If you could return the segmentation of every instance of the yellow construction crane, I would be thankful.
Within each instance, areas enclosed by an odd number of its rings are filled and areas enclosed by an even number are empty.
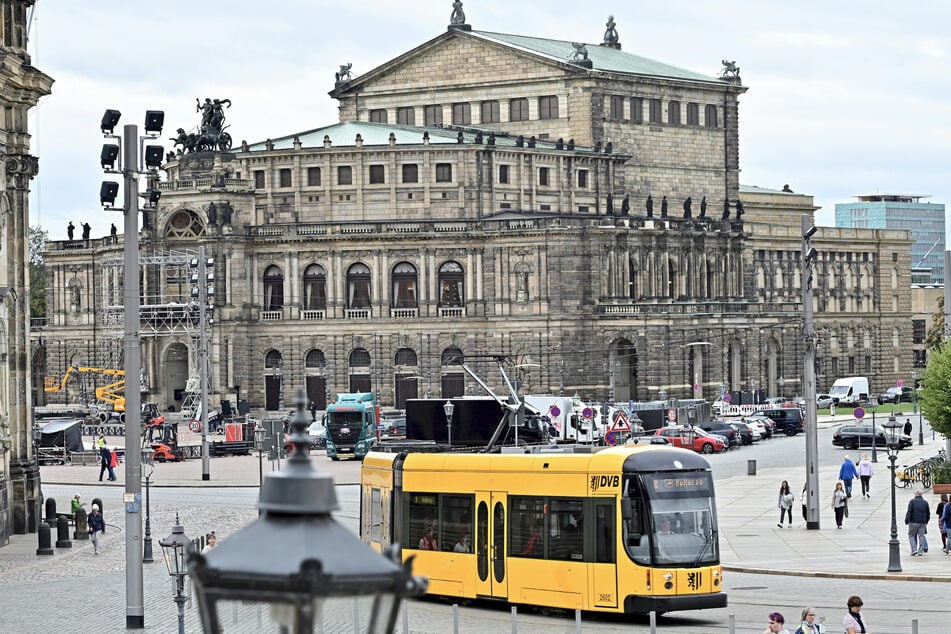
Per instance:
[[[64,390],[72,373],[90,373],[123,378],[105,386],[95,388],[96,398],[111,404],[115,412],[125,412],[125,399],[124,395],[125,385],[125,371],[120,369],[89,367],[69,367],[62,377],[48,376],[44,378],[44,392],[58,392]]]

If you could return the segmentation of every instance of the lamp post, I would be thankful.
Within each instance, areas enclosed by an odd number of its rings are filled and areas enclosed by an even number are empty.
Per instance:
[[[267,436],[267,430],[259,420],[254,430],[255,441],[259,455],[259,489],[263,484],[263,458],[264,446]]]
[[[100,202],[106,210],[121,211],[124,215],[123,252],[123,311],[124,315],[123,342],[124,371],[130,385],[135,385],[141,373],[140,328],[140,280],[138,239],[139,229],[139,176],[157,180],[165,149],[159,145],[144,145],[141,158],[139,151],[141,143],[159,138],[164,122],[164,113],[160,111],[145,111],[144,136],[140,138],[136,124],[125,125],[121,137],[113,133],[121,117],[119,110],[107,109],[100,122],[104,138],[117,142],[103,144],[100,159],[104,173],[121,174],[123,181],[123,206],[115,207],[119,184],[112,181],[103,181],[100,188]],[[140,411],[141,395],[139,389],[127,389],[125,409],[133,414],[126,423],[125,444],[125,521],[126,629],[143,629],[145,625],[142,551],[141,476],[140,440],[142,436]],[[158,189],[148,189],[144,195],[150,205],[156,206],[161,195]]]
[[[780,397],[785,400],[784,391],[784,384],[785,382],[784,377],[781,376],[778,380],[778,382],[780,389]]]
[[[191,258],[189,265],[194,270],[191,279],[193,285],[191,291],[192,296],[198,303],[199,346],[200,418],[202,441],[202,481],[210,481],[210,432],[208,428],[208,383],[209,375],[208,354],[209,324],[213,319],[213,307],[209,307],[209,301],[214,295],[214,259],[206,256],[205,245],[200,245],[197,258]]]
[[[917,373],[915,370],[913,373],[912,395],[913,399],[913,414],[919,414],[919,446],[923,445],[923,426],[921,413],[918,410],[917,402],[918,398],[917,381]]]
[[[176,579],[176,593],[174,599],[178,609],[178,628],[179,634],[185,634],[185,618],[184,607],[187,600],[184,590],[184,579],[188,572],[188,557],[193,549],[192,542],[184,533],[184,529],[176,514],[176,523],[173,527],[172,534],[160,541],[169,575]]]
[[[884,427],[886,431],[888,457],[890,462],[891,480],[891,531],[889,543],[889,555],[888,572],[901,572],[900,545],[897,535],[896,500],[896,487],[895,483],[896,473],[896,461],[899,448],[901,425],[892,413]]]
[[[871,461],[874,463],[878,463],[877,452],[877,438],[876,429],[875,406],[870,404],[869,408],[872,412],[872,457]]]
[[[661,388],[658,393],[659,399],[666,404],[667,396],[667,392],[665,389]]]
[[[143,563],[154,563],[152,538],[151,534],[150,515],[150,479],[154,469],[154,451],[150,446],[146,445],[141,452],[142,468],[145,479],[145,485],[146,489],[145,494],[145,534],[143,542]]]
[[[451,400],[447,400],[443,407],[447,423],[447,431],[448,445],[451,450],[452,423],[452,419],[455,407]]]
[[[267,604],[272,619],[286,632],[301,634],[321,627],[323,602],[330,597],[374,596],[368,632],[392,632],[402,598],[423,594],[428,581],[411,575],[411,560],[401,565],[395,548],[387,548],[382,556],[337,522],[330,512],[339,510],[332,476],[315,471],[306,450],[309,440],[306,434],[309,418],[305,411],[307,400],[303,390],[299,390],[295,400],[296,409],[291,419],[292,436],[288,442],[295,447],[282,471],[269,474],[262,486],[259,504],[262,515],[205,554],[191,552],[188,571],[193,581],[204,632],[220,632],[219,602],[244,608],[247,604]],[[276,631],[275,625],[263,624],[261,631]]]

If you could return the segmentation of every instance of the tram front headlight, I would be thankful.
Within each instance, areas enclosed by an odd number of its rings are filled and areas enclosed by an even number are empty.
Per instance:
[[[669,590],[673,588],[673,581],[674,575],[668,572],[664,574],[664,582],[665,580],[664,587],[665,589]]]

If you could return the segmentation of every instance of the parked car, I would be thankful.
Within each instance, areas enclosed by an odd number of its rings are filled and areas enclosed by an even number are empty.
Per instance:
[[[308,434],[310,438],[310,447],[313,449],[319,449],[325,447],[326,443],[326,428],[323,421],[315,421],[308,427]]]
[[[837,399],[828,394],[816,394],[816,405],[817,409],[829,409],[832,405],[837,403]],[[805,398],[801,398],[796,401],[796,403],[799,407],[804,409],[805,405]]]
[[[783,397],[769,397],[763,401],[764,404],[781,405],[785,404],[785,403],[789,402],[787,398]]]
[[[722,397],[718,397],[711,405],[711,410],[716,416],[721,417],[723,413],[729,406],[728,402],[724,401]]]
[[[759,441],[762,437],[758,431],[754,429],[752,425],[741,420],[737,420],[729,423],[737,432],[740,436],[740,445],[750,445],[757,441]]]
[[[759,423],[763,425],[765,430],[765,438],[771,438],[775,429],[775,421],[768,417],[759,413],[755,413],[750,416],[741,419],[747,422]]]
[[[897,404],[901,402],[913,402],[914,398],[914,390],[910,387],[890,387],[884,392],[878,395],[877,399],[879,404],[892,403]]]
[[[726,439],[728,448],[732,448],[738,446],[741,442],[740,436],[736,429],[729,424],[724,422],[706,421],[694,423],[694,428],[698,427],[712,434],[722,436]]]
[[[709,434],[702,429],[696,428],[689,429],[683,426],[669,426],[658,429],[654,436],[666,438],[669,443],[677,447],[685,448],[706,454],[724,451],[727,447],[723,439]],[[692,434],[692,443],[687,440]]]
[[[749,427],[754,433],[757,439],[764,439],[770,437],[772,430],[770,423],[769,425],[770,420],[765,417],[757,417],[746,417],[739,420]]]
[[[844,426],[833,432],[832,444],[847,449],[856,449],[860,447],[871,447],[873,443],[872,425],[857,425],[855,426]],[[875,445],[885,450],[887,443],[886,436],[882,427],[876,427],[875,432]],[[911,437],[902,435],[899,439],[899,448],[905,448],[913,445]]]
[[[793,436],[803,431],[803,419],[802,410],[794,406],[792,407],[773,408],[758,411],[759,413],[769,418],[775,422],[775,426],[774,431],[784,433],[789,436]]]

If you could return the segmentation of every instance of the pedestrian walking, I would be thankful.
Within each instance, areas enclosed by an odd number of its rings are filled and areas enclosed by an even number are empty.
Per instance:
[[[853,479],[858,478],[858,473],[855,464],[850,459],[848,455],[846,455],[840,468],[839,479],[843,483],[846,495],[851,499],[852,483]]]
[[[938,520],[938,527],[942,542],[942,548],[943,552],[948,553],[947,540],[947,526],[943,518],[944,510],[948,503],[948,494],[943,493],[935,508],[935,515]]]
[[[945,536],[947,536],[948,531],[951,530],[951,502],[947,502],[944,507],[940,518],[943,526],[944,526]],[[943,551],[946,555],[951,551],[951,545],[946,540]],[[942,497],[946,497],[944,494]]]
[[[102,446],[99,451],[101,467],[99,477],[99,481],[102,481],[104,473],[108,472],[108,480],[112,481],[116,479],[113,467],[111,465],[112,457],[112,453],[106,446]]]
[[[862,496],[870,498],[870,480],[873,473],[873,467],[868,455],[869,454],[865,454],[857,466],[857,471],[861,482],[862,490]]]
[[[843,627],[845,634],[869,634],[869,630],[863,620],[861,613],[861,609],[863,605],[862,599],[856,595],[851,595],[847,601],[848,612],[843,619]]]
[[[815,608],[811,607],[803,608],[800,627],[795,630],[794,634],[826,634],[826,630],[823,624],[816,622],[816,615]]]
[[[312,399],[309,404],[309,410],[312,416],[312,421],[316,421],[317,420],[316,415],[318,408],[317,409],[317,405]]]
[[[767,627],[762,634],[789,634],[787,629],[785,627],[785,621],[782,613],[774,612],[769,614],[768,618],[769,620]]]
[[[778,506],[780,513],[780,518],[777,527],[782,528],[784,518],[788,517],[788,522],[790,529],[792,526],[792,511],[794,500],[794,496],[791,492],[787,481],[783,480],[779,489]]]
[[[848,497],[845,491],[843,483],[841,481],[836,483],[831,504],[834,512],[837,528],[842,529],[843,518],[847,516],[847,503]]]
[[[100,450],[105,447],[106,447],[106,441],[103,434],[100,434],[98,439],[97,442],[97,448]]]
[[[804,522],[808,522],[808,518],[807,514],[808,508],[808,481],[803,487],[801,495],[801,501],[802,517]]]
[[[106,533],[104,519],[97,504],[93,504],[91,508],[91,512],[87,520],[88,524],[88,530],[94,550],[94,554],[98,554],[100,538],[102,534]]]
[[[927,525],[930,519],[930,509],[928,504],[922,497],[923,493],[921,489],[917,489],[914,496],[909,502],[905,518],[905,523],[908,527],[908,533],[912,556],[916,555],[920,556],[928,551],[928,546],[926,537]]]

